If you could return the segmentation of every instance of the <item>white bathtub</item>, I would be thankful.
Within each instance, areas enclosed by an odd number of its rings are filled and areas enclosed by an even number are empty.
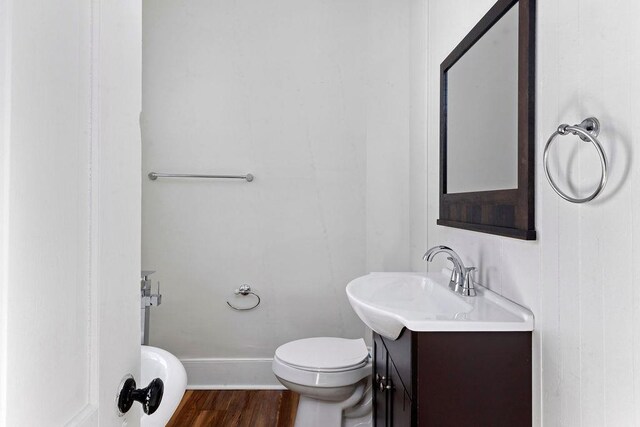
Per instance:
[[[141,426],[146,427],[164,427],[168,422],[178,406],[185,392],[187,383],[187,377],[185,369],[179,360],[172,354],[162,349],[150,346],[142,346],[141,347],[141,378],[138,387],[145,387],[155,378],[160,378],[164,384],[164,394],[160,405],[156,412],[151,415],[142,414],[141,419]]]

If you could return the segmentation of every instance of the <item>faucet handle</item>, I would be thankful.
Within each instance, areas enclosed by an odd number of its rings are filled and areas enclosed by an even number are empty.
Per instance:
[[[464,273],[464,282],[462,286],[461,292],[463,296],[476,296],[476,290],[475,290],[473,277],[474,273],[472,273],[478,269],[475,267],[466,267]]]
[[[460,269],[455,260],[453,257],[447,257],[447,261],[448,259],[451,263],[452,261],[453,266],[451,274],[450,281],[449,285],[452,290],[456,290],[454,289],[461,284],[461,274]]]
[[[469,281],[473,283],[473,276],[476,274],[473,272],[477,271],[477,268],[472,266],[473,267],[466,267],[464,270],[464,275],[465,281]]]

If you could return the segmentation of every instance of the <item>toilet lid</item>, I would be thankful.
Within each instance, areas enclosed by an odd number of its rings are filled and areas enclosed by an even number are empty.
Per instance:
[[[351,339],[322,337],[297,340],[290,342],[279,347],[275,353],[276,357],[286,364],[302,369],[323,371],[332,370],[341,370],[359,367],[367,363],[369,353],[367,348],[363,339]]]

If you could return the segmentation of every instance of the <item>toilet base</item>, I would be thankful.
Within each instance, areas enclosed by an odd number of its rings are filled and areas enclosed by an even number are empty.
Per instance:
[[[355,390],[351,396],[347,399],[339,402],[322,400],[313,398],[303,395],[300,396],[295,423],[295,427],[368,427],[372,425],[371,405],[370,396],[370,380],[365,380],[356,386]],[[361,405],[368,406],[367,408],[363,408],[362,415],[355,417],[348,417],[343,414],[345,410],[353,410],[355,406]]]
[[[304,396],[300,396],[294,427],[336,426],[341,426],[342,416],[342,408],[339,402],[331,402],[314,399]]]
[[[372,414],[357,418],[344,418],[343,421],[342,427],[372,427]]]

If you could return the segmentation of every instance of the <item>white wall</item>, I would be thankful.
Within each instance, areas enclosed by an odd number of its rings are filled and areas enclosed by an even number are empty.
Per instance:
[[[344,290],[348,281],[371,270],[407,270],[409,255],[409,38],[410,2],[295,0],[230,2],[150,0],[144,2],[143,103],[143,268],[159,270],[153,278],[162,282],[163,305],[151,310],[151,344],[166,348],[186,360],[191,386],[249,386],[273,384],[269,361],[278,345],[298,338],[316,336],[361,337],[366,329],[350,308]],[[254,173],[255,182],[147,180],[146,173],[151,172]],[[248,299],[235,298],[232,291],[243,283],[250,283],[263,300],[255,311],[239,313],[227,308],[225,300],[248,305]]]
[[[536,227],[539,237],[536,242],[527,242],[436,226],[438,213],[439,111],[439,65],[444,58],[493,4],[494,0],[429,0],[428,5],[428,99],[427,167],[428,208],[426,217],[412,214],[412,229],[421,233],[426,218],[428,245],[447,244],[456,249],[469,264],[479,266],[482,284],[531,309],[536,315],[536,330],[534,334],[534,425],[557,426],[640,426],[640,265],[637,261],[640,254],[640,205],[638,164],[640,152],[633,148],[640,134],[637,113],[640,109],[640,28],[637,24],[640,4],[632,0],[625,0],[613,3],[595,0],[538,0],[536,112]],[[589,115],[596,115],[602,122],[601,140],[609,156],[611,176],[604,194],[594,202],[578,206],[562,201],[548,186],[541,167],[542,149],[547,139],[560,123],[577,123]],[[565,148],[553,154],[559,159],[553,166],[572,169],[560,177],[561,184],[584,191],[598,180],[598,165],[591,147],[565,136],[560,142]],[[424,248],[412,244],[412,264],[414,269],[424,269],[420,258]],[[421,143],[414,141],[412,151],[419,153]],[[419,175],[419,161],[413,162],[418,169],[414,173]]]
[[[364,16],[365,20],[359,31],[369,35],[363,44],[356,48],[366,53],[363,78],[366,85],[366,99],[357,107],[366,110],[366,139],[362,142],[366,151],[366,209],[364,213],[367,227],[366,256],[366,271],[391,271],[406,270],[409,266],[410,217],[409,198],[410,165],[409,150],[411,131],[410,127],[411,63],[413,57],[410,44],[412,24],[412,0],[393,1],[377,0],[359,2],[354,12],[358,16]],[[353,218],[354,223],[362,222],[362,218]],[[337,5],[339,0],[327,3]]]

